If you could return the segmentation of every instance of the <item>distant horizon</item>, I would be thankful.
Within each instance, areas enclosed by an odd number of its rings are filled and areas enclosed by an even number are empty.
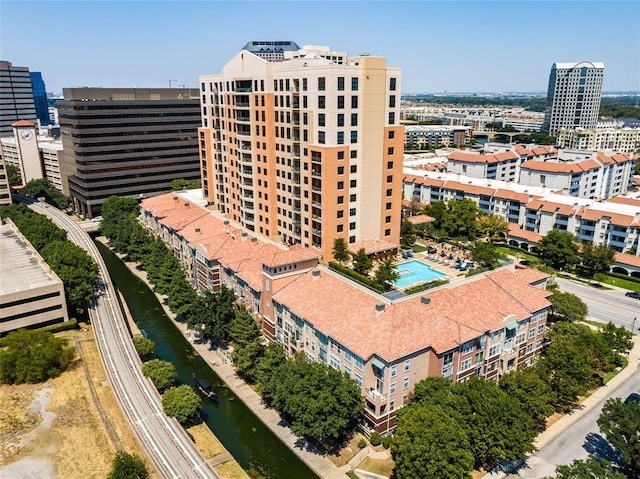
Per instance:
[[[250,40],[289,40],[301,45],[323,45],[356,56],[365,52],[386,58],[388,66],[402,68],[401,92],[545,92],[548,85],[550,69],[554,63],[589,61],[605,63],[603,90],[615,92],[636,91],[640,82],[640,45],[637,37],[640,2],[620,0],[510,1],[503,0],[395,1],[274,1],[182,0],[66,1],[0,0],[2,11],[0,22],[1,59],[42,73],[47,91],[61,93],[63,88],[84,85],[143,88],[181,85],[198,89],[200,75],[219,73],[235,54]],[[603,35],[613,26],[616,35]]]

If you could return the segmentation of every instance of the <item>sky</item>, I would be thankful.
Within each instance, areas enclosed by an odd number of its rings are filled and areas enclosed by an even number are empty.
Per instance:
[[[471,1],[268,1],[164,0],[110,1],[0,0],[0,59],[41,72],[48,90],[58,94],[66,87],[162,87],[177,86],[198,87],[198,75],[219,73],[225,64],[250,40],[293,40],[299,45],[326,45],[354,56],[364,53],[386,57],[389,66],[401,67],[403,72],[403,93],[505,92],[546,92],[551,65],[555,62],[593,61],[605,63],[604,91],[640,91],[640,2],[607,0]]]

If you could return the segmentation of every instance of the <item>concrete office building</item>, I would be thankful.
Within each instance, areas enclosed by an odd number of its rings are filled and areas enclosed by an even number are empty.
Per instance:
[[[72,197],[76,211],[84,217],[91,218],[98,215],[104,200],[113,195],[140,198],[170,191],[172,179],[200,180],[197,138],[197,129],[200,124],[199,98],[197,90],[176,88],[146,89],[124,88],[70,88],[63,91],[64,99],[58,103],[63,151],[60,163],[63,192]]]
[[[12,125],[17,121],[22,120],[26,120],[37,124],[37,117],[29,69],[26,67],[21,67],[13,66],[11,62],[5,61],[0,61],[0,137],[10,136],[13,135]]]
[[[555,137],[560,129],[594,129],[598,118],[601,99],[604,73],[604,63],[579,62],[577,63],[554,63],[550,71],[545,114],[542,131]]]
[[[0,226],[0,256],[2,260],[0,264],[0,335],[16,329],[36,326],[41,327],[68,320],[65,295],[62,282],[10,220]]]
[[[290,41],[249,41],[242,49],[250,52],[261,58],[262,58],[268,61],[274,61],[283,60],[285,57],[285,51],[297,51],[301,48],[294,42]]]
[[[3,158],[0,156],[0,206],[3,206],[12,204],[11,194],[6,164]]]
[[[399,242],[404,131],[399,122],[401,69],[387,67],[386,58],[369,56],[348,58],[326,47],[312,46],[293,53],[286,51],[287,60],[270,62],[247,51],[240,51],[224,67],[221,74],[201,76],[202,126],[199,130],[203,193],[210,204],[248,230],[290,244],[301,244],[318,249],[326,260],[331,258],[334,238],[341,237],[351,244],[361,240],[379,241],[382,249]]]
[[[32,85],[33,94],[37,117],[41,127],[45,127],[51,123],[49,115],[46,88],[41,72],[30,72],[30,77]]]

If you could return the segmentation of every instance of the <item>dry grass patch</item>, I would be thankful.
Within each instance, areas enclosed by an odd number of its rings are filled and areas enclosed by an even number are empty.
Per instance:
[[[201,423],[187,429],[188,434],[192,437],[196,445],[205,458],[208,459],[213,458],[227,451],[217,438],[205,423]]]
[[[30,410],[31,405],[35,397],[35,392],[43,387],[42,384],[3,385],[0,385],[0,421],[0,463],[5,464],[19,459],[20,451],[20,446],[12,446],[19,440],[21,436],[35,429],[41,421],[41,417],[39,413],[35,413]]]
[[[250,479],[246,472],[241,468],[235,460],[231,460],[221,464],[213,469],[219,474],[222,479]]]
[[[357,464],[357,469],[361,469],[377,474],[387,477],[390,477],[395,466],[394,462],[391,458],[387,459],[373,459],[367,456],[358,466]]]
[[[359,434],[355,434],[344,447],[340,450],[338,454],[332,454],[325,456],[338,467],[346,465],[361,449],[357,446],[358,442],[362,439],[366,439],[363,435]]]

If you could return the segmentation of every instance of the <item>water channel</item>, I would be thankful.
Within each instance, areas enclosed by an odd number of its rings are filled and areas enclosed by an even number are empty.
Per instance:
[[[246,469],[252,464],[258,464],[266,468],[272,478],[318,479],[317,475],[268,429],[223,382],[198,354],[166,315],[157,299],[144,282],[135,276],[119,258],[100,242],[96,243],[108,269],[112,280],[124,297],[135,321],[139,328],[143,329],[155,344],[155,352],[158,358],[172,363],[176,367],[179,384],[193,384],[193,374],[207,379],[213,386],[220,398],[220,404],[204,400],[201,415],[204,421],[241,466]]]

